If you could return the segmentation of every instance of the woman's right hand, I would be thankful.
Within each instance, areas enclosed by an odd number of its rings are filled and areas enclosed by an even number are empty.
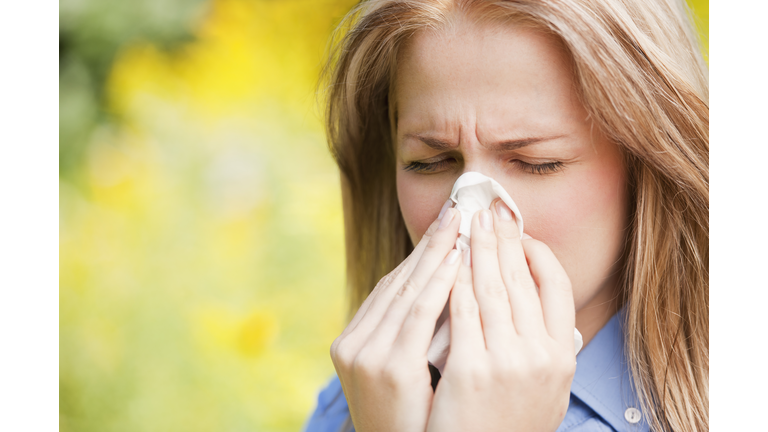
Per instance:
[[[447,301],[459,271],[460,253],[453,248],[458,235],[461,214],[446,203],[440,217],[431,225],[422,239],[409,256],[394,270],[380,281],[362,305],[347,327],[331,346],[331,357],[348,403],[353,424],[358,432],[378,431],[423,432],[426,428],[433,396],[427,358],[427,352],[435,329],[435,325]]]

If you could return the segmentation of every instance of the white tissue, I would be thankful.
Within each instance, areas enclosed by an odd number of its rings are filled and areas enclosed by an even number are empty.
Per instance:
[[[462,251],[469,248],[470,242],[471,221],[474,213],[483,209],[489,209],[492,201],[499,197],[512,210],[522,237],[523,231],[523,221],[521,213],[510,196],[497,181],[478,172],[467,172],[458,178],[453,187],[450,198],[461,215],[461,221],[459,231],[460,235],[456,243],[456,249]],[[450,348],[450,323],[449,308],[447,303],[437,323],[437,331],[434,335],[427,354],[428,360],[442,375]],[[574,337],[575,355],[579,352],[583,345],[582,336],[578,330],[574,328]]]
[[[456,248],[461,251],[469,248],[469,241],[472,217],[477,211],[490,208],[491,202],[499,196],[513,212],[521,237],[523,233],[523,221],[519,210],[513,200],[500,184],[493,179],[477,172],[467,172],[458,178],[453,187],[450,197],[454,204],[454,208],[461,213],[461,221],[459,230],[460,236],[456,243]]]

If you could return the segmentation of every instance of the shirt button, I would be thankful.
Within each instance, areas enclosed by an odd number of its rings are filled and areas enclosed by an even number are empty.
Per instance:
[[[633,407],[627,408],[624,414],[625,419],[630,423],[634,424],[639,422],[641,418],[641,412],[637,409]]]

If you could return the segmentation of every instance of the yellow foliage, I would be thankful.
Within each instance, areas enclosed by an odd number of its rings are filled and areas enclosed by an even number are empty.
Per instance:
[[[252,313],[240,324],[237,342],[238,351],[243,355],[249,357],[254,357],[264,352],[274,340],[277,334],[277,323],[275,317],[267,311],[257,311]]]

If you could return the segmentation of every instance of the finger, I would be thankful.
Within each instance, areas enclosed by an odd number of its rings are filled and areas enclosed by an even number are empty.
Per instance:
[[[393,343],[401,328],[406,316],[414,301],[426,286],[454,246],[460,224],[460,213],[454,209],[448,209],[436,231],[432,236],[412,273],[400,286],[380,322],[370,336],[376,343],[389,344]],[[432,322],[433,328],[436,322]],[[360,325],[365,324],[363,320]]]
[[[574,299],[570,279],[550,248],[543,243],[532,239],[522,241],[525,253],[534,279],[540,290],[541,303],[543,311],[543,318],[548,334],[554,339],[562,343],[573,343],[575,323],[575,310]]]
[[[531,276],[523,247],[521,242],[519,228],[509,207],[499,199],[492,203],[495,230],[498,247],[498,257],[501,269],[501,275],[508,292],[513,320],[515,328],[520,335],[541,335],[546,331],[543,319],[541,304],[534,280]]]
[[[382,279],[368,296],[342,334],[344,336],[356,330],[359,324],[364,318],[367,322],[365,328],[372,330],[380,321],[400,286],[411,274],[432,237],[437,230],[442,218],[453,203],[449,199],[444,205],[438,217],[430,226],[422,238],[408,257],[392,272]]]
[[[472,283],[471,254],[470,250],[464,250],[462,264],[450,296],[451,349],[449,353],[449,361],[466,361],[479,352],[484,352],[486,348],[479,312],[479,307],[474,294]]]
[[[378,321],[394,295],[382,294],[382,292],[388,290],[394,285],[395,287],[399,285],[405,277],[405,273],[410,273],[408,267],[416,250],[401,263],[390,273],[380,280],[359,308],[350,322],[342,333],[342,337],[356,330],[360,322],[364,319]],[[380,315],[376,310],[382,309]],[[374,318],[378,314],[378,319]]]
[[[472,278],[475,296],[479,307],[480,316],[487,346],[490,351],[495,347],[506,347],[516,334],[512,319],[508,292],[500,273],[496,236],[493,230],[493,218],[489,210],[485,209],[476,213],[473,217],[471,229]]]
[[[453,248],[419,296],[414,300],[406,317],[394,346],[403,352],[417,352],[426,356],[431,341],[435,331],[435,324],[448,300],[450,292],[456,281],[460,266],[461,252]]]

